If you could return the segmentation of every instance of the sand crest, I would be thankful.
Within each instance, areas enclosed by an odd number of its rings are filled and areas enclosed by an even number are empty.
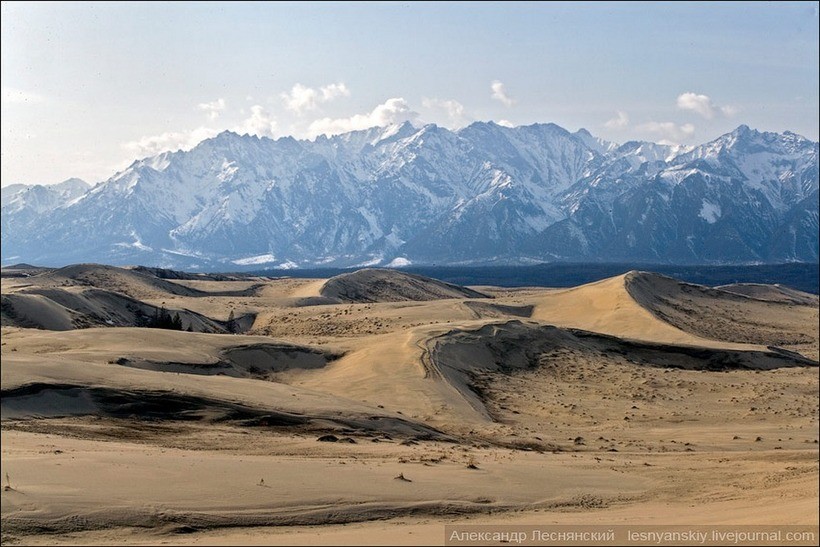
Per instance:
[[[329,279],[209,278],[159,270],[80,266],[3,277],[0,413],[2,420],[2,476],[10,476],[2,495],[3,543],[290,543],[414,541],[441,543],[444,524],[458,522],[533,523],[818,523],[817,299],[782,287],[702,287],[646,272],[634,272],[569,289],[464,288],[400,272],[366,270]],[[199,333],[136,326],[136,318],[162,306],[178,314]],[[231,314],[237,334],[227,333]]]

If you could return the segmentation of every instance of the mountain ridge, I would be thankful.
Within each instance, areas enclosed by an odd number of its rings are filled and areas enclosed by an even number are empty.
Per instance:
[[[818,144],[793,133],[758,132],[744,125],[705,144],[688,148],[634,141],[618,145],[595,137],[585,129],[572,133],[554,124],[535,124],[510,128],[490,122],[476,122],[456,132],[430,124],[417,128],[407,123],[303,141],[287,137],[276,139],[223,132],[188,151],[167,152],[133,162],[128,168],[79,195],[37,211],[10,207],[3,192],[2,263],[23,262],[62,264],[75,262],[138,263],[180,268],[340,267],[421,264],[537,263],[558,260],[608,261],[629,259],[661,263],[761,263],[818,260]]]

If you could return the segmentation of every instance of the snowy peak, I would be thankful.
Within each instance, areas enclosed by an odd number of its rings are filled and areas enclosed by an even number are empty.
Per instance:
[[[685,160],[690,159],[716,157],[722,154],[727,154],[733,156],[749,155],[762,153],[781,154],[795,157],[810,154],[812,150],[816,150],[818,144],[792,132],[779,133],[769,132],[762,132],[751,129],[745,125],[741,125],[730,133],[723,135],[712,141],[696,147],[688,154],[681,159]]]
[[[17,183],[2,187],[2,201],[3,205],[13,196],[31,187],[29,185]]]
[[[62,182],[51,186],[51,190],[56,192],[67,199],[73,199],[86,192],[91,186],[90,184],[79,178],[70,178]]]
[[[366,149],[386,144],[410,137],[418,130],[411,122],[407,121],[400,124],[393,124],[386,126],[377,126],[362,130],[358,130],[329,137],[322,134],[315,139],[314,144],[323,149],[328,148],[337,152],[341,152],[346,155],[362,153]]]
[[[682,152],[682,146],[661,144],[643,141],[630,141],[614,149],[613,157],[626,157],[630,158],[635,166],[645,162],[669,162]]]
[[[91,187],[88,183],[78,178],[70,178],[60,183],[49,185],[29,185],[17,184],[4,187],[2,193],[2,205],[4,213],[8,211],[27,211],[37,214],[42,214],[69,203],[85,194]]]
[[[805,198],[817,189],[817,165],[818,143],[790,132],[783,133],[763,132],[751,129],[743,124],[733,131],[677,157],[673,162],[678,171],[697,171],[711,177],[719,177],[725,180],[732,179],[740,181],[751,190],[760,194],[773,207],[784,212],[798,201]]]
[[[582,129],[572,133],[552,123],[510,127],[478,121],[456,132],[431,124],[418,128],[407,122],[307,141],[286,137],[275,139],[223,132],[186,151],[168,152],[140,160],[91,190],[83,181],[69,181],[53,187],[11,186],[3,189],[2,260],[52,264],[73,262],[140,263],[175,268],[298,267],[406,264],[527,263],[555,260],[632,260],[674,262],[720,262],[818,260],[818,144],[792,133],[758,132],[745,126],[690,150],[648,142],[610,143]]]
[[[593,136],[590,132],[583,128],[574,133],[573,135],[580,140],[590,149],[602,155],[607,154],[618,148],[618,144]]]

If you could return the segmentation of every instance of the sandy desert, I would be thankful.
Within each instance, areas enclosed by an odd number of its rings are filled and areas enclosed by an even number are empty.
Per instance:
[[[818,524],[818,296],[775,285],[700,286],[637,270],[572,289],[461,287],[395,270],[362,270],[324,280],[188,274],[164,270],[82,264],[53,270],[22,266],[2,269],[2,543],[16,544],[443,544],[445,524]],[[182,331],[146,327],[162,309],[180,320]]]

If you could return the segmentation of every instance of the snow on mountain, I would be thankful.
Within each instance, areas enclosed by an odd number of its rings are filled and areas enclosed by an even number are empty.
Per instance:
[[[171,267],[284,267],[512,262],[526,263],[556,259],[583,260],[643,260],[669,262],[817,261],[818,144],[792,133],[761,133],[743,126],[708,143],[689,149],[645,142],[612,143],[596,138],[584,129],[573,134],[551,123],[509,128],[490,122],[477,122],[456,132],[432,125],[417,127],[407,123],[303,141],[287,137],[275,140],[224,132],[187,151],[168,152],[138,161],[94,188],[71,181],[50,187],[8,187],[3,189],[2,259],[48,264],[95,261],[117,264],[142,263]]]
[[[579,139],[590,149],[595,151],[600,154],[607,154],[618,148],[618,144],[594,136],[587,130],[583,128],[572,134]]]
[[[78,178],[70,178],[60,183],[51,185],[36,185],[14,184],[2,188],[2,205],[4,214],[18,212],[25,210],[30,210],[37,214],[41,214],[68,203],[86,193],[91,187],[88,183]]]
[[[629,148],[655,152],[638,161],[623,154],[625,145],[593,176],[577,183],[567,197],[572,213],[569,218],[548,228],[533,249],[559,251],[559,256],[600,260],[630,259],[651,261],[700,262],[720,262],[817,260],[818,237],[816,227],[818,178],[817,143],[791,133],[762,133],[741,127],[706,144],[678,153],[634,143]],[[787,247],[777,242],[785,236],[790,241]]]

